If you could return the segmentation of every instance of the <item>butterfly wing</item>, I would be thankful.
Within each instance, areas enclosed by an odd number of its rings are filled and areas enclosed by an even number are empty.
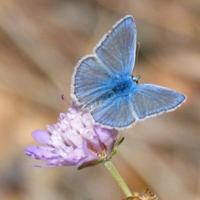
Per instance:
[[[181,105],[187,98],[183,95],[173,90],[155,85],[147,84],[136,85],[136,86],[131,93],[127,96],[116,96],[110,99],[103,104],[94,109],[91,113],[96,123],[104,125],[105,127],[119,129],[127,128],[135,123],[136,121],[143,120],[146,118],[155,116],[161,114],[166,111],[167,112],[172,111]]]
[[[95,101],[96,98],[97,100],[99,96],[101,96],[110,90],[110,88],[112,85],[112,80],[107,70],[105,70],[101,64],[95,56],[89,56],[83,58],[83,60],[80,64],[73,76],[72,87],[72,91],[73,99],[77,101],[75,102],[80,104],[79,105],[87,104],[90,102]]]
[[[161,114],[166,111],[167,112],[175,110],[178,107],[186,100],[186,97],[180,93],[177,92],[173,90],[155,85],[147,84],[141,84],[136,86],[135,90],[133,92],[131,101],[135,114],[138,119],[139,120],[143,120],[146,118],[154,116]]]
[[[133,17],[131,16],[127,16],[118,21],[110,32],[104,36],[97,46],[94,49],[97,56],[106,67],[110,70],[113,75],[113,76],[120,75],[130,75],[134,66],[135,61],[136,49],[136,29]]]
[[[136,120],[133,115],[132,105],[131,104],[131,100],[129,96],[122,96],[124,97],[119,96],[115,96],[115,97],[109,99],[102,104],[101,104],[91,112],[92,116],[96,123],[108,128],[122,129],[126,127],[126,128],[130,125],[134,123]]]
[[[111,31],[103,37],[99,44],[95,47],[94,51],[95,55],[89,55],[81,59],[76,66],[72,77],[71,92],[72,97],[76,104],[82,105],[86,108],[92,107],[99,103],[99,98],[103,103],[104,99],[110,98],[111,95],[109,90],[116,84],[116,77],[120,78],[128,74],[130,76],[135,60],[136,38],[136,34],[135,25],[132,16],[126,16],[126,17],[117,22]]]

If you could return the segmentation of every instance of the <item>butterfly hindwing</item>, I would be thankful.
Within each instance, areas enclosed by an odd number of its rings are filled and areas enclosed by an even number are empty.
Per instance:
[[[139,120],[142,120],[148,117],[154,116],[162,113],[166,111],[171,111],[175,109],[183,103],[185,99],[185,96],[173,90],[155,85],[149,84],[139,84],[141,85],[137,85],[132,95],[131,103],[133,107],[134,111],[136,115]]]
[[[116,96],[114,97],[109,99],[103,103],[101,104],[91,112],[92,115],[94,119],[97,123],[109,128],[115,127],[117,129],[124,129],[122,128],[127,127],[136,121],[134,120],[136,120],[133,115],[131,102],[129,97],[122,97],[118,96],[117,98]]]
[[[115,129],[121,129],[126,128],[135,123],[136,121],[143,120],[146,118],[158,115],[164,112],[172,111],[181,105],[185,100],[185,96],[180,93],[170,89],[158,86],[149,84],[142,84],[140,85],[136,85],[132,93],[127,96],[115,96],[109,99],[103,104],[99,105],[96,109],[94,109],[91,113],[95,121],[96,122],[110,128],[111,127],[115,127]]]

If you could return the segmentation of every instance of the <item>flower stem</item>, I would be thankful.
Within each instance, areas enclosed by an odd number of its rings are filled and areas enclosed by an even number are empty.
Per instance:
[[[125,182],[119,173],[110,160],[106,161],[105,160],[104,164],[109,171],[115,179],[116,180],[118,184],[121,188],[126,196],[127,197],[131,197],[133,196],[130,190]]]

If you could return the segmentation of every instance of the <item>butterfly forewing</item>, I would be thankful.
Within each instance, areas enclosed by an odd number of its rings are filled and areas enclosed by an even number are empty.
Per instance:
[[[80,104],[85,104],[88,102],[96,99],[108,90],[112,84],[112,80],[107,70],[104,69],[101,64],[95,56],[87,56],[80,64],[78,68],[74,78],[75,80],[74,85],[72,85],[75,94],[77,99]]]
[[[115,26],[113,27],[112,31],[103,37],[102,41],[100,41],[100,42],[95,49],[95,52],[97,56],[101,61],[110,71],[113,77],[116,77],[120,75],[130,75],[134,66],[135,61],[136,45],[136,30],[134,21],[132,17],[133,16],[126,16],[126,17],[117,22]]]

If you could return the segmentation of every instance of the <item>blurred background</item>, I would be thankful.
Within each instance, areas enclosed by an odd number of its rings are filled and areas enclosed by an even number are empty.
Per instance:
[[[112,160],[132,191],[140,191],[144,188],[148,187],[159,196],[159,200],[195,200],[200,199],[200,0],[194,0],[89,0],[0,0],[0,7],[0,199],[5,200],[106,200],[112,199],[117,200],[123,199],[124,195],[105,167],[100,165],[79,171],[74,167],[40,168],[31,167],[36,161],[24,155],[24,149],[29,145],[37,144],[31,136],[31,132],[36,129],[45,129],[47,124],[52,124],[56,122],[60,112],[66,112],[69,107],[67,103],[61,100],[61,95],[65,93],[65,98],[70,102],[70,89],[71,77],[75,65],[82,56],[92,53],[93,48],[107,31],[114,25],[116,21],[128,14],[133,15],[137,24],[138,41],[141,45],[137,65],[134,70],[134,75],[141,75],[141,82],[156,84],[174,89],[186,95],[188,100],[177,110],[139,123],[130,129],[120,131],[121,135],[125,136],[125,141],[120,147],[117,154]]]

